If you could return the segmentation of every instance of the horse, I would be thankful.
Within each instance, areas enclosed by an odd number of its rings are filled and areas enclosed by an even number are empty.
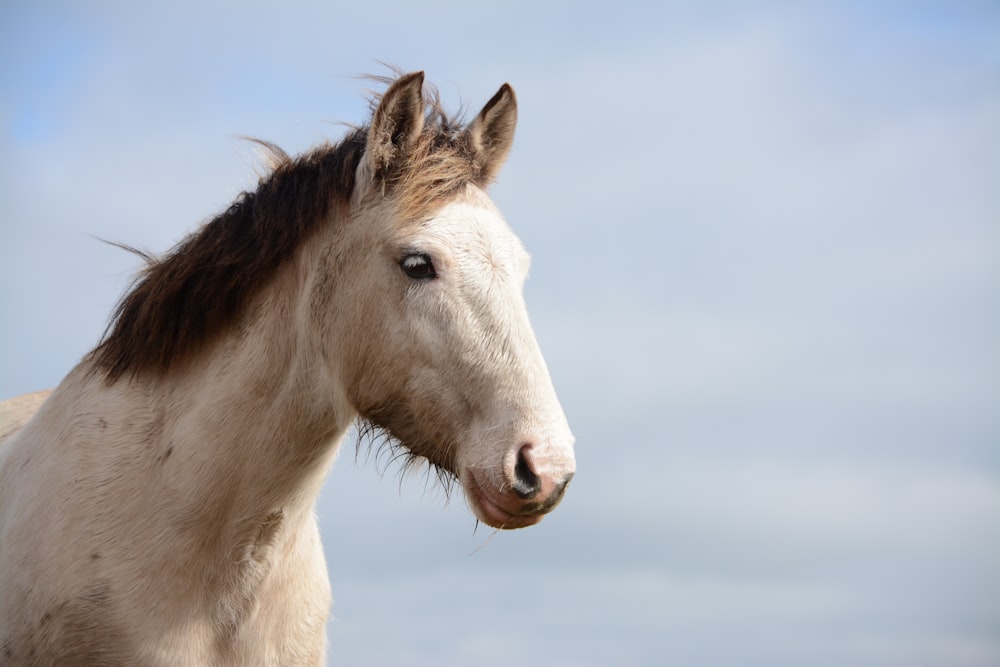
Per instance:
[[[460,485],[477,521],[501,530],[536,525],[560,500],[575,469],[574,440],[528,319],[522,292],[530,258],[487,193],[512,146],[517,114],[515,91],[505,83],[469,123],[444,111],[438,93],[415,71],[383,78],[384,92],[371,95],[371,117],[339,139],[294,158],[265,141],[271,167],[255,186],[161,257],[151,257],[117,306],[100,341],[54,390],[7,401],[0,414],[0,662],[12,665],[320,665],[325,659],[330,587],[314,509],[318,493],[345,435],[354,423],[382,434],[399,451]]]

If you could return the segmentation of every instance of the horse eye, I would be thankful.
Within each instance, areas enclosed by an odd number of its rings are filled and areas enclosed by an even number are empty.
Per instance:
[[[420,280],[428,280],[438,277],[431,259],[427,254],[421,253],[409,254],[401,260],[400,265],[406,275],[413,279]]]

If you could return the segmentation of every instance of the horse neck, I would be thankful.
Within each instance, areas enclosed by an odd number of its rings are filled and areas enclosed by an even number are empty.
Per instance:
[[[163,457],[165,470],[193,501],[191,512],[212,515],[206,525],[237,523],[280,511],[287,518],[310,511],[343,435],[355,413],[318,359],[303,328],[300,300],[307,275],[293,262],[262,290],[239,325],[215,338],[203,351],[161,377],[124,379],[109,388],[135,415],[142,415],[149,424],[143,431],[146,441],[135,444],[149,456]]]

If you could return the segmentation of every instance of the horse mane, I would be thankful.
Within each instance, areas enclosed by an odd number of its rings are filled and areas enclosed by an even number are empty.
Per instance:
[[[356,184],[356,174],[365,151],[368,125],[353,127],[339,143],[322,145],[294,159],[269,142],[256,141],[267,150],[270,172],[262,176],[255,191],[241,193],[230,206],[180,242],[161,259],[142,254],[148,263],[117,305],[102,339],[89,356],[96,369],[102,370],[108,382],[143,373],[166,373],[177,361],[204,346],[214,336],[234,325],[251,299],[314,231],[334,218],[341,220],[346,216]],[[399,166],[379,176],[383,188],[373,187],[371,193],[393,195],[400,216],[413,220],[427,215],[470,182],[486,186],[484,167],[477,163],[460,117],[450,117],[442,108],[436,89],[425,85],[425,124],[420,137]],[[373,112],[381,96],[375,92],[370,99]],[[392,83],[392,77],[370,77],[382,83]]]

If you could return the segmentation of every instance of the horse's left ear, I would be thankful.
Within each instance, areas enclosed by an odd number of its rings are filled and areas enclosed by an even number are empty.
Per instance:
[[[512,146],[517,118],[517,103],[513,88],[506,82],[483,108],[467,129],[468,138],[474,157],[480,168],[479,184],[484,185],[492,181],[502,166]]]

